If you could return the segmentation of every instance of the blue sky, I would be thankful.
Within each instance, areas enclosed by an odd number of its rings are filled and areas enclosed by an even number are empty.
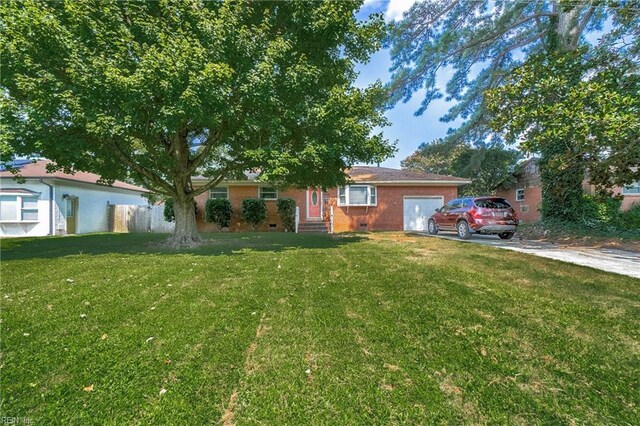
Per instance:
[[[453,104],[447,102],[442,98],[431,103],[422,116],[415,116],[415,112],[419,107],[424,95],[424,91],[417,91],[407,103],[399,103],[385,113],[392,124],[383,129],[384,136],[391,141],[397,140],[397,146],[398,150],[394,157],[387,160],[380,165],[390,167],[399,168],[402,160],[413,153],[422,142],[430,142],[437,138],[444,137],[450,127],[457,127],[462,123],[462,119],[447,123],[439,121]],[[381,50],[372,56],[368,63],[358,65],[359,76],[355,84],[360,87],[365,87],[379,79],[385,84],[389,81],[391,75],[389,71],[391,64],[389,50]],[[383,13],[387,22],[401,20],[404,13],[418,0],[365,0],[363,6],[357,15],[359,19],[366,20],[371,13]],[[602,30],[592,32],[586,35],[586,40],[594,45],[602,35],[611,29],[611,23],[610,19],[605,22]],[[437,84],[440,88],[444,88],[452,73],[451,69],[444,68],[437,76]],[[523,52],[515,52],[516,57]]]
[[[413,113],[418,109],[423,97],[423,92],[416,92],[408,103],[398,103],[394,108],[387,111],[386,116],[391,121],[391,125],[383,129],[384,136],[392,141],[397,140],[398,151],[395,156],[380,165],[399,168],[402,160],[414,152],[421,143],[431,141],[437,138],[445,136],[448,128],[457,123],[443,123],[439,120],[446,112],[451,105],[441,99],[432,103],[424,114],[416,117]],[[381,50],[372,56],[370,62],[358,66],[359,76],[355,84],[361,87],[367,86],[379,79],[386,84],[390,79],[390,72],[391,60],[388,50]],[[372,13],[382,12],[388,21],[401,19],[403,12],[409,9],[416,0],[365,0],[365,4],[357,17],[364,19]],[[444,85],[448,74],[446,70],[442,75],[442,85]]]

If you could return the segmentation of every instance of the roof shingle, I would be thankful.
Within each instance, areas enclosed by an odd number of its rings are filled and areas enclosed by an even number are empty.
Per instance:
[[[69,174],[62,171],[56,171],[52,173],[47,173],[46,166],[52,162],[48,160],[40,160],[33,163],[26,164],[19,168],[19,174],[24,178],[54,178],[85,183],[95,184],[106,187],[110,187],[99,183],[100,176],[96,174],[87,172],[77,172],[74,174]],[[121,181],[114,181],[111,187],[141,192],[149,192],[147,189]],[[14,176],[10,171],[0,171],[0,177],[5,178],[13,178]]]
[[[383,182],[406,181],[445,181],[450,182],[454,181],[463,183],[469,181],[469,179],[451,176],[437,174],[412,171],[408,170],[371,166],[355,166],[346,172],[355,182]]]

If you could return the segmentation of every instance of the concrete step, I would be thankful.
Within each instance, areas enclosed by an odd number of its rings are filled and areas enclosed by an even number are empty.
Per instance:
[[[329,229],[329,223],[325,222],[305,222],[299,224],[298,229],[298,233],[328,233]]]

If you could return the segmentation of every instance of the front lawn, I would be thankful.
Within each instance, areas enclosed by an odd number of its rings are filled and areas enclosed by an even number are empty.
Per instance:
[[[271,233],[211,235],[201,248],[177,252],[167,251],[157,244],[164,235],[99,235],[59,238],[2,240],[2,306],[1,417],[28,418],[35,424],[381,424],[501,423],[522,424],[638,424],[640,420],[640,280],[485,246],[395,234],[332,236]]]

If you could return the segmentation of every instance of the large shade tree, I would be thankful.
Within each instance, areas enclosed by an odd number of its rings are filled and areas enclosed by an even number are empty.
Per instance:
[[[411,155],[402,161],[402,167],[411,170],[464,177],[470,178],[471,183],[463,186],[458,191],[463,195],[486,195],[494,193],[499,185],[509,183],[514,180],[513,175],[517,162],[522,156],[520,151],[511,149],[495,144],[491,146],[480,146],[476,147],[450,140],[440,139],[429,143],[424,143]]]
[[[588,66],[594,57],[614,55],[627,57],[631,63],[638,58],[638,45],[640,1],[528,1],[426,0],[416,4],[393,29],[390,39],[393,63],[392,100],[408,100],[416,91],[425,90],[423,102],[417,114],[423,113],[432,101],[445,95],[455,104],[441,120],[448,121],[464,119],[460,128],[450,130],[447,140],[481,145],[491,141],[503,141],[505,135],[532,136],[519,124],[528,119],[528,124],[552,134],[557,123],[553,114],[554,102],[564,102],[576,88],[585,96],[600,96],[596,89],[604,86],[592,85],[589,93],[579,80],[594,74]],[[582,125],[579,137],[574,138],[571,132],[565,132],[565,138],[549,138],[522,145],[524,149],[541,154],[541,169],[544,188],[553,189],[542,193],[548,205],[568,204],[571,211],[578,211],[582,196],[581,183],[587,168],[585,161],[621,156],[630,151],[625,146],[636,141],[625,139],[629,132],[610,133],[606,139],[598,139],[598,124],[594,124],[592,132],[584,126],[590,123],[574,114],[575,122],[564,120],[565,129]],[[530,89],[537,90],[536,78],[518,78],[517,85],[512,78],[514,69],[532,61],[547,64],[546,73],[567,73],[548,76],[555,79],[554,94],[546,97],[540,90],[535,100],[527,97]],[[631,177],[627,169],[612,178],[603,175],[618,173],[621,169],[600,167],[600,182],[620,182]],[[598,50],[588,44],[586,34],[598,30],[604,33]],[[454,70],[443,91],[438,85],[437,77],[445,67]],[[518,108],[529,117],[509,121],[510,108]],[[589,140],[599,154],[587,156],[581,140]],[[543,213],[561,216],[567,213],[562,209],[543,209]],[[493,108],[488,110],[486,92],[494,89]],[[583,70],[581,75],[566,68],[567,60]],[[506,86],[512,87],[501,98],[495,90]],[[579,106],[566,103],[555,110],[567,107],[577,110]]]
[[[260,170],[262,178],[281,185],[306,186],[332,186],[345,182],[344,169],[356,162],[381,161],[393,152],[394,147],[371,129],[387,124],[381,112],[386,93],[379,83],[365,89],[354,88],[354,67],[379,47],[384,24],[378,15],[363,23],[354,18],[361,1],[283,2],[255,1],[159,1],[155,2],[86,0],[45,2],[24,0],[1,2],[0,47],[3,53],[1,80],[2,148],[18,154],[37,154],[52,159],[60,169],[98,172],[106,182],[129,177],[174,200],[176,230],[171,243],[184,246],[200,240],[196,230],[193,199],[225,179],[248,170]],[[192,178],[196,173],[210,179],[204,186],[193,187]]]

